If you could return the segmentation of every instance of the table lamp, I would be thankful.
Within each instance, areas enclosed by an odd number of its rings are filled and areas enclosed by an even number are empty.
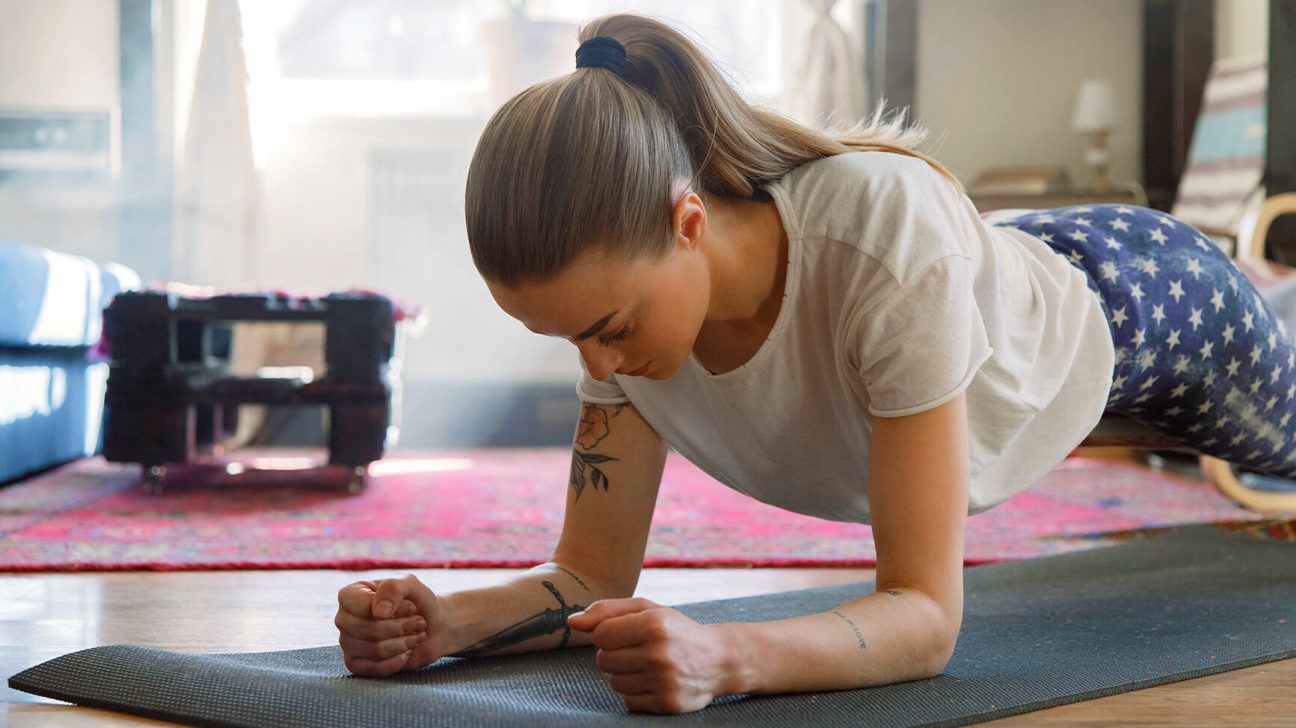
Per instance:
[[[1084,160],[1094,171],[1089,191],[1095,193],[1107,193],[1112,190],[1109,175],[1110,154],[1106,143],[1115,119],[1113,94],[1110,82],[1104,79],[1087,79],[1082,82],[1077,97],[1073,121],[1073,129],[1076,133],[1090,137],[1091,145],[1085,152]]]

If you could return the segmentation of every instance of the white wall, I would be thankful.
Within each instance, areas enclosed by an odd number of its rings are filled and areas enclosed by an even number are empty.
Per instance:
[[[1216,58],[1255,57],[1268,57],[1268,22],[1269,0],[1216,0],[1215,31]]]
[[[116,106],[119,100],[118,37],[117,3],[113,0],[0,0],[0,107],[33,110],[101,109]],[[0,182],[0,237],[99,258],[115,258],[118,252],[116,196],[106,184],[77,184]]]
[[[1110,142],[1113,156],[1112,175],[1115,180],[1137,180],[1141,166],[1141,90],[1142,4],[1131,0],[919,0],[916,104],[922,121],[935,135],[948,134],[944,142],[933,151],[966,182],[987,167],[1016,164],[1059,164],[1067,167],[1078,184],[1088,178],[1082,157],[1086,141],[1069,130],[1076,92],[1082,79],[1094,76],[1113,81],[1120,121]],[[1269,0],[1216,0],[1215,39],[1217,58],[1267,55]]]
[[[918,0],[916,101],[920,121],[936,135],[949,133],[943,144],[933,149],[935,155],[967,183],[989,166],[1051,164],[1067,166],[1075,182],[1082,185],[1088,174],[1081,158],[1087,142],[1070,130],[1077,89],[1084,78],[1107,78],[1113,83],[1119,120],[1110,140],[1113,180],[1137,180],[1141,166],[1141,3],[1125,0]]]
[[[0,0],[0,79],[0,106],[19,106],[73,108],[99,108],[116,104],[118,100],[118,48],[117,3],[111,0]]]

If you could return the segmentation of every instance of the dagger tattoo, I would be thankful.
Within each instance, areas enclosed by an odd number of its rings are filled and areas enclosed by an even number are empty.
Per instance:
[[[562,630],[563,636],[558,648],[565,647],[570,637],[571,631],[567,624],[567,616],[584,610],[585,606],[574,604],[569,606],[561,593],[550,581],[542,581],[543,585],[559,603],[559,609],[546,609],[542,612],[517,623],[455,654],[458,657],[477,657],[540,636],[551,634]]]

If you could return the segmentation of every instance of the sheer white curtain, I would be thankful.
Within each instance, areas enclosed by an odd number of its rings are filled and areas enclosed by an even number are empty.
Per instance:
[[[853,125],[867,114],[868,92],[859,32],[860,22],[852,23],[853,32],[849,32],[834,16],[834,10],[840,5],[851,11],[859,10],[858,3],[848,0],[844,3],[834,0],[798,0],[803,8],[813,16],[804,37],[800,41],[801,57],[796,76],[801,82],[791,87],[792,95],[791,103],[792,113],[802,122],[820,128]]]
[[[262,211],[259,182],[253,159],[248,96],[248,74],[242,44],[242,23],[238,0],[208,0],[182,152],[176,178],[176,249],[174,278],[184,282],[205,285],[228,286],[246,285],[252,273],[254,249],[261,232]]]
[[[222,290],[248,288],[256,278],[256,249],[263,236],[264,209],[259,176],[254,164],[248,90],[248,71],[243,48],[242,20],[238,0],[206,0],[205,5],[189,5],[188,11],[203,13],[202,34],[194,72],[183,145],[176,171],[176,217],[173,279],[182,283],[212,287]],[[269,363],[266,356],[275,341],[290,333],[289,326],[237,323],[230,363],[235,372],[250,373]],[[239,430],[227,445],[238,447],[254,434],[264,418],[264,410],[244,408],[240,415]],[[321,368],[316,361],[296,362]]]

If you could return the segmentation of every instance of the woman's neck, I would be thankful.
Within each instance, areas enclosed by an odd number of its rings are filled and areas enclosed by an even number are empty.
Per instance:
[[[745,200],[717,200],[708,204],[708,255],[711,272],[712,296],[705,323],[712,325],[773,324],[781,304],[787,265],[787,236],[774,201],[756,202]]]

